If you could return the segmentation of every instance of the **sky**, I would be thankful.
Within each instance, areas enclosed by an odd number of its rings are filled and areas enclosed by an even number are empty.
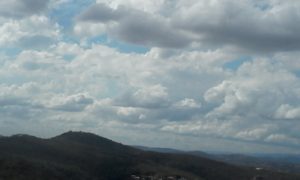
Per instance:
[[[123,0],[0,0],[0,134],[5,135],[24,133],[46,138],[54,136],[69,130],[92,132],[125,144],[175,148],[185,150],[196,150],[247,153],[300,153],[300,1],[289,0]]]

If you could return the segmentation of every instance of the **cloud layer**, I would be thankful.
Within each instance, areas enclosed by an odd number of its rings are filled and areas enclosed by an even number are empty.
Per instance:
[[[79,8],[81,4],[77,0],[47,1],[40,2],[15,0],[8,3],[0,3],[1,7],[7,7],[16,11],[5,11],[9,8],[0,8],[0,128],[1,134],[28,133],[48,137],[70,129],[94,132],[125,143],[174,147],[184,149],[221,150],[239,152],[278,152],[299,153],[300,141],[300,67],[298,60],[299,56],[299,3],[292,1],[263,0],[265,1],[245,0],[239,2],[211,0],[207,1],[181,0],[174,1],[164,0],[154,2],[137,0],[102,0],[91,2]],[[65,18],[65,13],[59,6],[68,7],[72,17]],[[141,53],[140,48],[146,51]]]
[[[146,2],[134,1],[128,4],[128,1],[99,1],[86,9],[77,17],[78,21],[78,26],[84,26],[87,28],[93,28],[95,23],[101,24],[103,29],[103,33],[107,33],[114,37],[127,42],[150,47],[179,48],[209,48],[232,47],[252,52],[267,53],[277,51],[294,51],[300,48],[298,32],[300,18],[299,13],[299,3],[291,1],[280,2],[274,1],[254,1],[246,0],[235,2],[230,0],[222,1],[218,0],[200,1],[191,0],[185,1],[162,1],[155,6],[152,4],[148,7]],[[136,8],[136,4],[142,5],[145,9]]]

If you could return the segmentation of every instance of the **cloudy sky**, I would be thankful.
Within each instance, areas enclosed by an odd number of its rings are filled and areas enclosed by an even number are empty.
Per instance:
[[[93,132],[126,144],[168,147],[190,150],[223,151],[251,153],[256,152],[285,153],[300,153],[300,1],[290,0],[106,0],[0,0],[0,134],[7,135],[25,133],[43,137],[50,137],[68,130],[79,130]]]

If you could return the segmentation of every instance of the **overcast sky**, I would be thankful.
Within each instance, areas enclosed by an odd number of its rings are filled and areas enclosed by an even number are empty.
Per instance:
[[[222,151],[249,153],[259,152],[280,153],[300,153],[300,5],[300,1],[290,0],[106,0],[0,0],[0,134],[5,135],[24,133],[44,137],[50,137],[69,130],[89,131],[126,144],[179,148],[186,150]]]

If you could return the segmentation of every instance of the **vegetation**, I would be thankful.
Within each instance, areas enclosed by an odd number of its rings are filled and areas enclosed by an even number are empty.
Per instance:
[[[294,154],[296,155],[286,154],[252,154],[248,155],[242,154],[237,154],[207,153],[200,151],[182,151],[174,149],[162,148],[154,148],[139,146],[135,146],[136,148],[147,151],[166,153],[179,154],[187,154],[197,156],[214,160],[238,166],[252,167],[256,168],[289,173],[296,173],[300,174],[300,155]]]
[[[299,175],[288,174],[269,171],[258,171],[254,168],[240,167],[219,162],[205,158],[182,154],[174,154],[151,152],[140,150],[111,141],[93,134],[80,132],[69,132],[50,139],[42,139],[25,135],[19,135],[8,137],[0,138],[0,180],[41,180],[82,180],[128,180],[133,178],[133,175],[143,177],[149,176],[156,177],[178,177],[188,179],[211,180],[249,180],[256,176],[261,176],[265,179],[280,180],[287,180],[300,179]]]

